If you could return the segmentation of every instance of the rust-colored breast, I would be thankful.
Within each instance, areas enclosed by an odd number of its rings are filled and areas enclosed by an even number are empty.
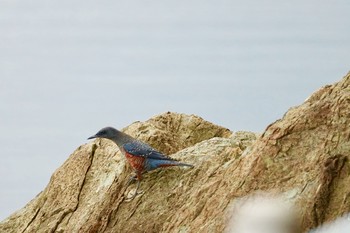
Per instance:
[[[130,164],[136,171],[140,171],[140,172],[144,170],[144,166],[145,158],[141,156],[135,156],[126,152],[124,153],[126,158]]]

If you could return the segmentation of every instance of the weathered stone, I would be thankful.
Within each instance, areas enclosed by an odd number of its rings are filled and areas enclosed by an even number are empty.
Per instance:
[[[271,191],[284,194],[301,209],[302,227],[304,231],[349,212],[350,206],[350,76],[349,74],[338,83],[320,89],[301,105],[290,109],[283,118],[268,126],[262,135],[245,132],[232,133],[228,130],[205,121],[198,117],[172,113],[162,114],[142,123],[138,122],[131,125],[124,130],[128,133],[146,141],[159,150],[181,160],[196,165],[193,169],[174,168],[154,171],[145,175],[140,189],[145,191],[129,203],[125,198],[129,192],[133,192],[134,184],[126,189],[125,184],[131,171],[118,151],[116,146],[106,140],[96,140],[78,148],[53,175],[47,187],[35,198],[22,209],[0,223],[0,232],[224,232],[228,206],[239,198],[259,191]]]
[[[196,143],[215,137],[227,137],[231,136],[232,132],[225,128],[217,126],[209,122],[204,120],[200,117],[193,115],[177,114],[168,112],[157,116],[156,116],[145,122],[135,122],[122,130],[135,137],[147,142],[152,146],[162,152],[168,154],[172,154],[180,150],[196,144]]]
[[[129,205],[134,206],[135,210],[126,211],[124,216],[118,215],[126,224],[123,228],[134,228],[127,219],[137,208],[134,203],[124,203],[124,194],[131,190],[124,190],[125,184],[132,170],[127,166],[116,145],[107,140],[99,140],[80,146],[69,158],[52,176],[48,187],[21,210],[15,213],[0,224],[0,232],[94,232],[103,229],[108,229],[107,224],[111,215],[115,212],[114,208],[118,208],[119,205]],[[137,122],[123,129],[128,133],[147,142],[164,153],[170,153],[188,147],[205,140],[215,137],[229,137],[232,133],[227,129],[217,126],[194,115],[168,113],[156,116],[145,122]],[[141,187],[147,187],[152,180],[154,186],[157,182],[157,177],[164,182],[164,178],[157,176],[146,175]],[[174,169],[171,178],[167,177],[175,186],[177,173],[182,177],[186,173]],[[120,208],[121,212],[128,209]],[[155,218],[160,213],[155,213]]]

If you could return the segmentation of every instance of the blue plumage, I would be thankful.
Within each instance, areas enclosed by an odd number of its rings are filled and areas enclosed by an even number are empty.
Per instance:
[[[135,140],[135,141],[123,144],[123,148],[126,152],[135,156],[142,156],[148,159],[167,160],[175,160],[157,151],[148,145],[148,144],[138,141]]]
[[[129,154],[135,156],[139,156],[145,158],[145,160],[143,170],[146,171],[150,171],[161,167],[174,166],[187,166],[192,167],[192,165],[187,164],[179,162],[172,158],[165,155],[151,147],[147,144],[139,141],[135,141],[127,143],[126,142],[123,146],[124,151]]]
[[[111,127],[107,127],[102,129],[97,133],[88,139],[97,138],[104,138],[109,139],[115,142],[125,156],[127,160],[135,172],[135,176],[132,176],[129,181],[128,184],[133,180],[137,180],[137,187],[135,192],[132,198],[136,196],[138,188],[144,172],[150,171],[158,168],[172,166],[184,166],[193,167],[193,165],[188,164],[177,161],[167,156],[156,150],[147,144],[136,139],[130,136]]]
[[[184,166],[193,167],[193,165],[182,163],[175,160],[165,160],[151,159],[147,159],[144,166],[146,171],[150,171],[158,168],[172,166]]]

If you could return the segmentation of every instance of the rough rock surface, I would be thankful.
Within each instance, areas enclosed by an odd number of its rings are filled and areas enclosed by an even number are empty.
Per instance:
[[[301,207],[302,229],[305,231],[326,221],[332,220],[350,211],[350,76],[349,74],[338,83],[321,88],[300,106],[290,109],[283,118],[268,126],[262,135],[246,132],[232,133],[228,130],[205,121],[199,117],[170,113],[157,116],[146,122],[137,122],[126,128],[126,132],[147,142],[161,151],[196,166],[192,169],[173,168],[155,171],[145,175],[141,187],[144,192],[131,201],[126,200],[127,195],[133,191],[134,185],[126,189],[125,184],[131,171],[115,146],[106,140],[97,140],[81,146],[72,154],[62,166],[55,171],[47,187],[22,209],[13,214],[0,223],[0,232],[199,232],[224,232],[228,206],[237,199],[260,190],[284,193],[292,201]]]

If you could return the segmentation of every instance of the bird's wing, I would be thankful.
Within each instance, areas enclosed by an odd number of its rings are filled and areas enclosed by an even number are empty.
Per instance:
[[[129,154],[136,156],[140,156],[151,159],[166,160],[173,160],[173,159],[157,151],[148,145],[140,142],[128,142],[130,143],[126,143],[123,145],[123,149]]]

